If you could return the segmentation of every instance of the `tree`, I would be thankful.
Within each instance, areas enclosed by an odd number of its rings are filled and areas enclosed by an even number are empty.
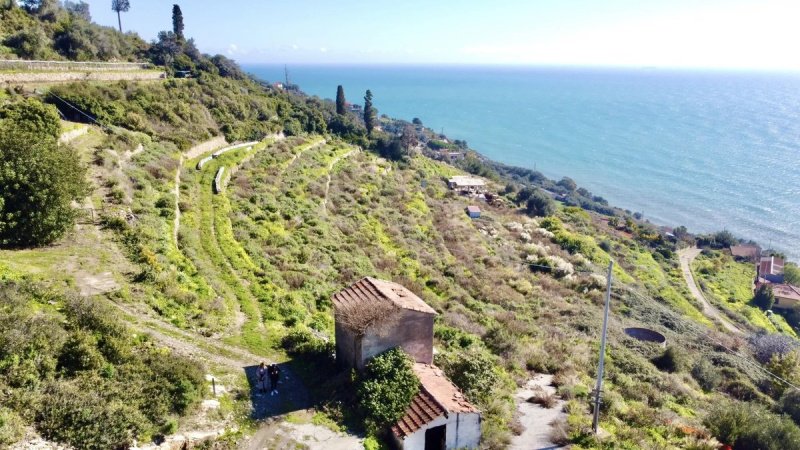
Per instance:
[[[46,105],[35,99],[29,99],[20,102],[7,105],[0,109],[0,119],[5,124],[9,126],[13,126],[16,130],[25,132],[35,135],[45,136],[51,138],[58,138],[60,134],[60,120],[57,110],[52,106]]]
[[[787,263],[784,267],[784,279],[786,283],[797,286],[800,286],[800,268],[797,264],[793,263]]]
[[[85,176],[86,169],[82,165],[78,154],[70,147],[57,145],[57,137],[49,133],[35,130],[52,130],[54,125],[41,123],[32,125],[10,118],[0,120],[0,184],[3,188],[0,192],[0,245],[23,246],[49,244],[62,236],[74,225],[75,213],[70,202],[81,199],[87,191]],[[31,109],[40,111],[41,105],[33,105],[38,101],[30,100]],[[53,107],[49,107],[50,120],[57,120]],[[24,118],[28,114],[17,114]]]
[[[185,42],[184,33],[184,24],[182,12],[178,3],[173,5],[172,13],[173,31],[176,36],[180,42]]]
[[[782,396],[779,403],[781,412],[790,416],[794,420],[796,424],[800,425],[800,390],[796,389],[789,389]]]
[[[91,17],[89,4],[83,1],[74,2],[67,0],[64,3],[64,8],[69,12],[75,16],[80,17],[86,21],[91,22]]]
[[[344,91],[342,85],[338,85],[337,89],[336,102],[336,110],[337,114],[342,115],[346,114],[346,101]]]
[[[423,122],[417,117],[416,117],[412,119],[412,124],[419,126],[423,125]]]
[[[549,216],[555,213],[556,209],[555,204],[548,194],[545,193],[538,189],[536,189],[528,198],[526,202],[526,212],[531,215],[543,217]]]
[[[419,381],[413,370],[413,360],[399,348],[395,348],[373,358],[366,364],[364,376],[357,389],[359,402],[372,426],[377,430],[400,419],[419,390]]]
[[[364,100],[365,101],[363,114],[364,116],[364,120],[368,135],[371,135],[372,131],[374,128],[377,112],[374,108],[372,102],[373,97],[371,91],[367,90],[365,95]]]
[[[572,192],[576,190],[577,189],[577,185],[574,180],[568,177],[564,177],[556,184],[559,186],[563,187],[569,191]]]
[[[762,284],[757,290],[754,296],[753,300],[753,304],[763,310],[769,310],[773,307],[775,300],[774,294],[771,286],[766,284]]]
[[[411,125],[406,125],[400,137],[400,144],[407,152],[416,147],[419,143],[416,131]]]
[[[112,11],[116,12],[118,16],[118,20],[119,30],[122,34],[121,17],[121,12],[128,12],[130,8],[130,0],[112,0],[112,7],[111,5]]]

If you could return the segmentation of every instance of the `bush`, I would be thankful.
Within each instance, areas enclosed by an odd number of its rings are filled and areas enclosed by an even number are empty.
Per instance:
[[[399,348],[395,348],[373,358],[367,363],[364,374],[357,388],[357,393],[361,407],[368,421],[368,427],[377,430],[397,421],[404,415],[413,398],[417,395],[420,383],[413,371],[413,360]]]
[[[496,364],[492,356],[484,351],[472,350],[465,350],[456,352],[436,355],[436,364],[440,366],[445,373],[464,393],[469,400],[484,405],[489,403],[495,390],[500,385],[501,381],[496,369]]]
[[[706,391],[713,391],[721,383],[721,376],[719,372],[711,363],[704,359],[697,361],[692,368],[691,373],[700,386]]]
[[[796,389],[791,389],[786,391],[780,399],[779,404],[779,408],[780,412],[787,415],[792,418],[796,424],[800,425],[800,390]]]
[[[681,351],[670,345],[661,356],[654,359],[653,362],[660,370],[666,371],[672,373],[682,371],[686,366],[686,356]]]
[[[4,448],[19,441],[24,435],[24,424],[21,418],[13,411],[5,407],[0,406],[0,448]]]
[[[794,339],[788,336],[780,334],[764,334],[757,335],[750,340],[756,359],[763,364],[769,363],[775,355],[783,356],[798,348],[799,343]]]
[[[536,216],[544,217],[553,215],[556,210],[555,203],[549,195],[537,189],[527,198],[526,205],[526,212],[531,215]]]
[[[763,310],[771,310],[775,302],[775,299],[772,287],[766,284],[762,284],[757,290],[752,301],[753,304]]]
[[[791,448],[791,443],[800,442],[800,429],[790,419],[773,414],[762,407],[755,404],[730,401],[724,401],[713,406],[704,422],[714,436],[724,444],[731,445],[734,450],[748,450],[752,449],[773,450],[780,450]]]

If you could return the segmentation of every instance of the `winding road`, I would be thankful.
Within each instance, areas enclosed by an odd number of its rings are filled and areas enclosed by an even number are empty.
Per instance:
[[[678,254],[682,273],[689,289],[695,299],[701,303],[703,314],[712,319],[719,322],[728,331],[738,334],[742,334],[741,330],[735,326],[720,313],[720,311],[710,304],[704,296],[697,285],[691,270],[691,262],[700,254],[702,250],[695,247],[678,250]]]

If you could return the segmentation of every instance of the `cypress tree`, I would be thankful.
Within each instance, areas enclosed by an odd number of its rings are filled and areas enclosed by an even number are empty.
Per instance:
[[[367,90],[365,95],[364,100],[365,101],[363,114],[364,114],[364,121],[369,136],[374,128],[374,125],[376,114],[372,104],[372,94],[370,90]]]
[[[177,37],[179,41],[184,41],[184,24],[182,12],[178,4],[174,4],[172,12],[173,32]]]
[[[337,89],[336,102],[336,112],[340,115],[344,115],[346,111],[345,103],[346,104],[344,91],[342,85],[338,85]]]

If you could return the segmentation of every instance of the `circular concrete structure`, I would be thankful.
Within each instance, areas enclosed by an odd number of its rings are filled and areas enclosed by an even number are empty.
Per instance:
[[[644,328],[638,328],[634,327],[624,329],[624,332],[629,336],[640,341],[642,341],[654,343],[664,347],[666,346],[666,337],[662,334],[653,330]]]

